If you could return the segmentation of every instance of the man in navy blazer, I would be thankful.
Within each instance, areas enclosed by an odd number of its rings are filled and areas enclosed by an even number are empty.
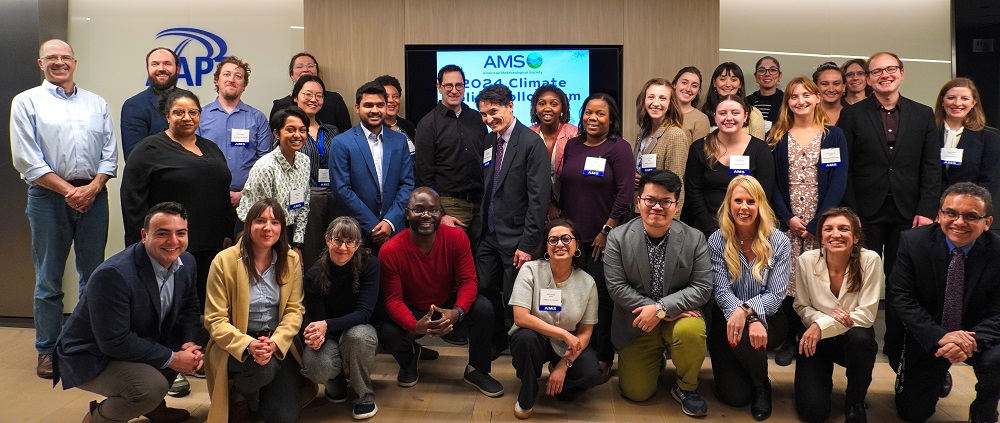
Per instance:
[[[1000,265],[1000,237],[988,230],[992,222],[992,199],[988,190],[970,182],[960,182],[946,189],[939,206],[938,223],[906,231],[901,236],[896,266],[888,281],[889,305],[897,312],[905,326],[903,352],[897,374],[895,403],[899,417],[908,422],[924,422],[934,414],[940,388],[951,365],[964,362],[972,366],[977,380],[975,400],[970,405],[968,422],[997,422],[997,407],[1000,396]]]
[[[384,131],[383,121],[386,107],[386,92],[382,85],[371,81],[357,89],[355,109],[361,119],[359,124],[334,138],[330,155],[329,168],[333,190],[339,198],[336,213],[356,218],[365,230],[365,244],[371,247],[383,244],[395,233],[404,229],[404,210],[413,187],[413,169],[405,136],[395,131]]]
[[[121,112],[121,125],[122,157],[126,162],[129,155],[134,148],[142,139],[165,130],[167,126],[166,118],[159,112],[158,106],[160,95],[175,88],[178,77],[177,71],[178,57],[170,48],[158,47],[150,51],[146,57],[146,63],[148,75],[148,87],[144,90],[124,102]]]
[[[507,333],[513,321],[508,302],[518,269],[532,258],[530,254],[542,240],[541,229],[545,221],[551,186],[551,165],[546,147],[540,136],[518,121],[513,114],[513,94],[507,86],[497,84],[489,87],[480,92],[476,100],[483,121],[492,131],[484,140],[485,149],[483,166],[485,191],[480,209],[482,223],[479,247],[475,255],[481,293],[494,304],[495,316],[492,353],[494,358],[508,346]]]
[[[203,355],[194,341],[199,329],[199,302],[195,285],[196,264],[192,255],[185,252],[187,245],[187,212],[179,203],[159,203],[148,211],[141,233],[143,242],[134,244],[105,261],[93,273],[76,308],[65,325],[56,346],[54,365],[54,383],[62,379],[63,389],[78,388],[108,397],[100,403],[92,402],[83,422],[126,421],[144,415],[152,422],[181,422],[189,417],[187,410],[166,408],[164,397],[178,372],[193,373],[203,365]]]

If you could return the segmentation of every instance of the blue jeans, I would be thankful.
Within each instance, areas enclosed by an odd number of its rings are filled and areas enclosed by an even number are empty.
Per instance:
[[[81,295],[88,279],[97,266],[103,262],[108,230],[108,207],[107,190],[103,189],[96,197],[90,210],[82,214],[67,205],[63,196],[40,186],[33,186],[28,189],[26,214],[30,224],[32,243],[32,258],[36,275],[33,310],[36,333],[36,348],[39,354],[51,354],[61,330],[63,313],[63,303],[62,280],[70,248],[75,242],[76,265]]]

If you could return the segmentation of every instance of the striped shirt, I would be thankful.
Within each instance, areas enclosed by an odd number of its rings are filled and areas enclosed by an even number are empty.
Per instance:
[[[740,258],[740,276],[733,282],[723,255],[726,241],[719,230],[715,231],[708,239],[710,257],[714,274],[714,294],[716,302],[728,320],[734,310],[744,303],[748,304],[766,327],[768,317],[778,311],[785,297],[790,274],[791,254],[790,242],[783,233],[776,229],[768,236],[774,252],[770,264],[764,268],[763,283],[751,274],[754,260],[748,262],[741,253]]]

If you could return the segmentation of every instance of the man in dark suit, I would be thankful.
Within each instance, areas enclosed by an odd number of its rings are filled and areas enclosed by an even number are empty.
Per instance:
[[[170,48],[158,47],[150,51],[146,57],[146,61],[148,76],[148,87],[144,90],[124,102],[121,112],[121,127],[122,157],[126,162],[132,149],[143,139],[150,135],[161,132],[167,128],[166,118],[159,111],[159,96],[174,89],[178,78],[178,57]]]
[[[105,261],[93,273],[79,303],[64,327],[56,347],[55,381],[62,380],[64,390],[75,387],[107,397],[105,401],[91,403],[83,422],[127,421],[143,414],[154,423],[185,421],[190,415],[186,410],[167,408],[164,398],[177,372],[193,373],[203,365],[202,348],[193,342],[198,332],[200,311],[195,282],[196,265],[192,255],[185,252],[188,242],[187,212],[179,203],[159,203],[148,211],[141,233],[142,240]]]
[[[932,109],[901,96],[899,90],[905,74],[902,63],[894,53],[878,52],[867,61],[868,82],[875,94],[845,109],[838,124],[843,130],[846,137],[850,163],[848,184],[843,203],[857,212],[861,220],[867,247],[883,255],[886,276],[892,273],[901,230],[930,224],[934,218],[941,182],[940,143]],[[887,355],[893,368],[897,367],[902,345],[902,327],[893,310],[887,310],[883,353]]]
[[[699,310],[711,299],[713,288],[713,274],[705,237],[700,231],[673,219],[676,213],[677,196],[681,189],[680,177],[668,170],[657,170],[643,175],[638,182],[639,194],[636,202],[641,216],[611,230],[604,259],[605,273],[609,294],[615,305],[612,323],[612,342],[619,353],[619,379],[622,395],[633,401],[645,401],[656,393],[664,348],[672,345],[672,358],[676,368],[676,384],[671,387],[671,394],[682,406],[682,411],[689,416],[703,416],[708,414],[708,404],[698,392],[698,376],[706,354],[706,323]]]
[[[924,422],[933,415],[938,398],[938,390],[952,364],[965,362],[973,367],[977,379],[975,399],[970,406],[969,422],[997,422],[997,406],[1000,399],[1000,348],[996,348],[1000,338],[1000,264],[996,261],[1000,254],[1000,237],[988,230],[993,220],[991,195],[988,190],[969,182],[960,182],[946,189],[940,203],[938,223],[904,232],[901,236],[896,266],[889,280],[890,304],[905,325],[903,352],[897,374],[895,401],[898,415],[908,422]]]
[[[331,148],[330,173],[333,192],[338,196],[337,213],[355,218],[365,230],[365,244],[373,248],[384,243],[395,233],[404,229],[404,209],[413,188],[413,170],[405,135],[392,130],[384,131],[383,126],[386,104],[386,93],[381,84],[370,82],[357,89],[355,109],[361,119],[359,124],[334,138]]]
[[[341,134],[352,128],[349,110],[343,98],[338,92],[324,91],[324,105],[317,114],[317,118],[321,123],[335,125]],[[293,85],[297,82],[300,76],[305,75],[319,76],[319,70],[318,63],[315,57],[309,53],[301,52],[292,57],[289,64],[289,76]],[[294,105],[294,99],[290,95],[274,100],[272,108],[269,114],[269,119],[280,110]]]
[[[480,208],[482,225],[476,260],[481,293],[494,304],[495,317],[492,358],[508,347],[507,333],[513,321],[512,314],[507,305],[517,271],[523,263],[532,260],[529,251],[534,251],[542,237],[540,230],[545,221],[551,186],[549,157],[544,143],[539,136],[513,117],[513,93],[505,85],[493,85],[480,92],[476,100],[483,122],[493,131],[486,137],[483,165],[485,194]]]

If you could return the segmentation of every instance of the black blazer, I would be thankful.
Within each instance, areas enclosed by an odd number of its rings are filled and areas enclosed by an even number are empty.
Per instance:
[[[958,182],[971,182],[986,188],[995,198],[1000,190],[1000,135],[995,128],[986,128],[976,131],[965,129],[959,139],[958,148],[964,149],[962,166],[942,166],[942,189]],[[944,140],[944,131],[942,127],[937,134],[938,140]]]
[[[81,300],[64,326],[56,346],[54,357],[55,384],[60,378],[64,389],[69,389],[90,381],[101,373],[111,360],[145,363],[158,369],[165,365],[173,352],[179,350],[184,343],[194,341],[200,326],[200,304],[195,286],[197,265],[193,256],[186,252],[180,256],[183,266],[174,276],[173,304],[161,324],[159,316],[161,308],[159,290],[150,258],[143,243],[136,243],[119,252],[97,267],[86,284]]]
[[[947,270],[950,258],[944,234],[939,224],[936,223],[902,232],[895,267],[888,281],[888,300],[895,309],[908,330],[928,353],[938,349],[937,342],[948,332],[940,325],[945,294]],[[961,329],[975,332],[975,338],[980,351],[995,346],[1000,338],[1000,260],[1000,236],[986,230],[976,241],[965,260],[965,288]]]
[[[836,206],[842,202],[848,179],[848,171],[850,164],[849,155],[843,133],[838,127],[826,126],[828,133],[824,135],[821,141],[821,149],[836,148],[840,149],[841,161],[840,166],[828,168],[821,166],[821,160],[817,161],[818,199],[818,206],[814,217],[805,225],[809,234],[818,235],[816,228],[819,216],[826,210]],[[781,230],[788,230],[787,221],[793,217],[791,207],[788,148],[789,139],[787,134],[774,146],[775,184],[772,200],[774,210],[780,221]]]
[[[346,132],[353,126],[351,122],[351,115],[343,98],[339,93],[328,91],[324,91],[324,105],[317,114],[317,119],[322,122],[336,126],[341,134]],[[273,101],[273,105],[269,115],[269,120],[280,110],[291,106],[295,104],[290,95]]]
[[[545,221],[551,188],[551,165],[546,147],[540,136],[516,120],[510,138],[505,148],[498,181],[493,180],[494,168],[497,164],[497,134],[491,131],[484,140],[485,147],[493,149],[493,159],[490,165],[483,168],[485,191],[481,208],[482,218],[482,236],[488,234],[488,209],[490,201],[494,201],[495,227],[497,239],[504,249],[512,252],[516,250],[532,254],[540,241],[542,236],[540,232]],[[499,185],[493,190],[494,183]]]
[[[878,110],[879,104],[874,95],[869,97],[844,109],[838,122],[845,135],[850,156],[849,178],[843,204],[854,209],[862,217],[873,216],[880,208],[883,201],[890,193],[899,212],[907,219],[912,219],[916,214],[935,219],[941,188],[940,140],[932,111],[929,107],[900,96],[896,106],[901,115],[894,151],[890,153]]]

